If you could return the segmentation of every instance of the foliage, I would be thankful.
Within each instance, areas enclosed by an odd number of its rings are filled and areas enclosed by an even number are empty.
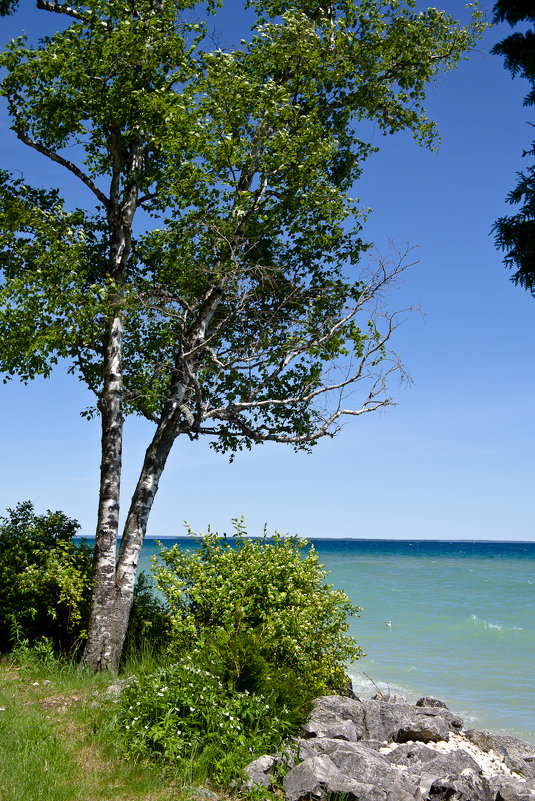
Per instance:
[[[311,706],[312,699],[321,692],[343,689],[347,660],[359,657],[361,650],[347,634],[347,616],[358,612],[343,593],[324,583],[326,575],[313,548],[294,537],[246,538],[243,523],[235,521],[236,537],[226,540],[211,534],[196,538],[197,548],[192,551],[162,548],[153,568],[157,586],[164,596],[171,618],[170,655],[177,661],[134,682],[121,693],[116,725],[126,753],[133,758],[179,761],[185,769],[190,762],[196,775],[225,783],[239,776],[244,766],[257,756],[279,750],[288,735],[295,734]]]
[[[278,750],[290,728],[283,715],[276,714],[262,695],[232,692],[208,671],[198,667],[189,655],[179,664],[164,668],[131,684],[121,693],[116,721],[118,734],[128,755],[135,759],[160,759],[178,762],[186,771],[194,762],[195,779],[208,777],[219,783],[227,783],[240,774],[241,769],[258,755]]]
[[[516,270],[512,277],[513,281],[528,290],[535,298],[535,165],[531,165],[523,172],[518,173],[518,183],[507,197],[507,202],[513,205],[522,204],[515,214],[499,218],[493,226],[496,236],[496,246],[506,252],[504,262],[507,267]],[[516,32],[495,45],[492,52],[504,56],[506,67],[513,76],[519,75],[527,79],[532,87],[523,104],[532,106],[535,102],[535,29],[529,28],[521,32]],[[494,7],[494,21],[507,21],[513,26],[522,21],[535,22],[535,14],[532,3],[525,0],[499,0]],[[523,152],[523,156],[535,156],[535,140],[529,149]]]
[[[58,190],[39,190],[5,171],[0,182],[0,259],[6,278],[0,297],[1,362],[5,376],[26,379],[49,370],[63,356],[94,394],[98,410],[105,391],[105,347],[113,316],[121,318],[123,357],[121,371],[125,409],[160,425],[173,410],[173,434],[210,434],[215,449],[229,453],[270,439],[304,447],[329,432],[341,413],[339,391],[352,382],[374,388],[365,408],[372,408],[385,387],[365,382],[364,364],[395,366],[386,353],[382,316],[374,314],[376,296],[388,283],[356,270],[365,248],[360,231],[367,213],[348,193],[373,148],[355,130],[365,121],[373,121],[384,134],[408,130],[421,145],[436,146],[436,131],[422,107],[426,88],[442,71],[452,69],[481,32],[480,14],[465,28],[435,7],[416,13],[413,3],[342,0],[321,11],[304,1],[288,8],[283,2],[251,2],[257,16],[250,40],[231,52],[209,49],[206,24],[184,22],[183,2],[137,2],[134,12],[113,0],[103,3],[92,0],[72,10],[73,25],[34,47],[21,38],[9,43],[0,59],[6,73],[1,86],[18,138],[78,177],[92,193],[97,208],[68,210]],[[133,228],[135,209],[149,213],[156,222],[147,230]],[[123,262],[115,264],[110,246],[128,227],[128,238],[120,244]],[[100,190],[103,177],[112,178],[112,196]],[[344,385],[333,379],[332,370],[343,364]],[[335,397],[333,417],[325,412],[326,395]],[[352,355],[355,369],[348,372],[346,357]],[[80,163],[69,161],[79,151]]]
[[[170,632],[170,621],[168,613],[164,605],[154,592],[151,580],[142,572],[138,575],[134,591],[133,603],[129,622],[123,655],[123,660],[138,659],[141,653],[156,657],[169,644]]]
[[[57,648],[68,650],[83,637],[88,614],[92,553],[91,548],[84,542],[74,544],[73,540],[79,529],[79,523],[58,511],[37,515],[31,502],[27,501],[7,510],[8,516],[0,519],[0,592],[2,599],[0,610],[0,642],[4,651],[16,643],[20,645],[41,643],[46,650],[50,641]]]
[[[324,583],[327,573],[320,564],[314,548],[305,541],[276,534],[271,538],[246,538],[243,523],[235,521],[236,537],[231,541],[210,534],[197,538],[198,548],[190,552],[181,550],[176,545],[170,549],[161,548],[159,558],[161,563],[154,568],[156,583],[170,609],[174,648],[177,657],[195,648],[213,671],[232,688],[268,694],[281,707],[293,707],[296,702],[283,694],[282,686],[294,688],[304,701],[330,689],[341,690],[345,683],[345,671],[348,661],[357,659],[363,652],[347,633],[347,617],[360,611],[348,599],[344,592]]]
[[[214,48],[207,19],[220,5],[209,0],[203,9],[193,0],[87,0],[68,3],[38,2],[43,12],[60,14],[59,32],[32,45],[24,36],[11,40],[0,54],[0,96],[5,98],[13,132],[21,142],[79,181],[88,199],[83,209],[70,208],[65,191],[35,187],[17,172],[0,171],[0,371],[5,380],[47,375],[61,359],[86,384],[95,401],[84,414],[101,416],[101,476],[91,615],[84,660],[95,668],[116,669],[125,635],[139,554],[160,477],[177,436],[209,436],[213,449],[230,454],[268,440],[307,450],[320,438],[337,433],[341,416],[357,416],[389,405],[388,380],[403,368],[388,343],[401,318],[385,309],[384,295],[406,264],[403,258],[361,264],[367,246],[361,233],[367,210],[349,194],[374,146],[365,137],[371,125],[386,135],[407,130],[420,144],[434,148],[438,135],[423,106],[427,87],[459,62],[478,39],[484,23],[476,8],[467,27],[436,8],[417,11],[415,0],[336,0],[323,7],[308,1],[254,0],[246,4],[253,18],[250,36],[228,51]],[[118,553],[123,420],[127,413],[142,415],[155,426],[130,504]],[[16,0],[0,0],[0,12],[12,10]]]

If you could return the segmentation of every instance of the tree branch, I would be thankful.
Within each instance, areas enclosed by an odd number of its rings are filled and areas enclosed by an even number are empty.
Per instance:
[[[33,140],[23,128],[22,125],[20,112],[11,96],[7,96],[8,102],[15,118],[15,130],[18,138],[26,145],[36,150],[50,159],[64,167],[71,172],[85,184],[104,206],[108,211],[110,205],[108,199],[89,177],[73,163],[46,146],[43,143]]]
[[[56,3],[49,0],[37,0],[36,4],[38,9],[60,14],[66,15],[72,18],[85,22],[89,22],[93,19],[87,14],[82,14],[75,9],[65,4]],[[112,25],[103,21],[100,21],[100,25],[107,31],[112,31],[113,29]]]

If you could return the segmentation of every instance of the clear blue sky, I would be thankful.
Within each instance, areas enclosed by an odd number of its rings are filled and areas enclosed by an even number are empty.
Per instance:
[[[197,530],[230,530],[231,518],[244,515],[252,534],[264,527],[311,537],[535,540],[533,512],[535,433],[533,409],[535,393],[535,300],[511,283],[489,231],[495,218],[510,210],[504,200],[523,164],[522,152],[532,139],[533,110],[521,105],[528,85],[505,71],[501,59],[488,54],[492,45],[511,31],[506,25],[489,29],[477,52],[429,92],[428,111],[439,124],[442,142],[438,155],[424,151],[403,134],[389,139],[372,133],[380,152],[371,158],[354,194],[373,209],[365,234],[384,252],[390,238],[413,245],[419,259],[392,300],[392,307],[420,304],[426,317],[415,313],[398,333],[394,343],[414,379],[411,387],[391,387],[398,405],[382,413],[350,420],[335,440],[322,441],[310,455],[296,454],[286,446],[265,445],[237,457],[233,465],[202,443],[177,442],[162,480],[149,527],[149,536],[181,535],[185,519]],[[30,498],[38,510],[58,508],[79,519],[87,536],[94,533],[99,467],[99,425],[81,419],[78,412],[91,402],[83,386],[60,370],[51,380],[0,386],[2,445],[0,511]],[[3,106],[0,110],[0,167],[19,167],[27,180],[44,185],[61,185],[62,172],[14,140]],[[147,422],[127,421],[123,507],[127,503],[151,429]],[[14,17],[0,20],[0,41],[16,36],[24,26],[30,34],[50,32],[54,19],[23,6]],[[235,2],[222,30],[222,37],[237,40],[245,18]],[[462,2],[438,0],[437,5],[455,15],[466,15]]]

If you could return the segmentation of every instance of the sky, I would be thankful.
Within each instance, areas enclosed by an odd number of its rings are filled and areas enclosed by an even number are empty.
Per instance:
[[[431,154],[402,133],[389,138],[372,129],[371,135],[380,152],[371,157],[353,194],[373,210],[363,233],[385,254],[391,241],[412,247],[417,261],[391,300],[391,308],[420,307],[397,332],[393,345],[411,374],[411,385],[391,385],[396,407],[349,420],[335,439],[323,439],[310,454],[296,454],[288,446],[269,444],[236,456],[234,463],[209,449],[208,443],[177,440],[164,473],[149,524],[148,537],[183,535],[185,521],[196,531],[232,531],[231,519],[243,516],[250,534],[276,530],[309,538],[324,537],[410,539],[534,540],[535,368],[535,300],[524,290],[513,285],[490,232],[494,219],[512,210],[504,201],[523,165],[522,153],[532,140],[533,110],[521,105],[529,85],[505,71],[501,58],[489,54],[493,44],[512,32],[506,24],[490,28],[474,54],[429,91],[427,109],[440,128],[440,152]],[[3,454],[0,465],[0,513],[23,500],[32,500],[37,511],[60,509],[80,521],[85,536],[95,534],[100,436],[98,421],[88,422],[78,414],[92,401],[83,385],[60,369],[48,380],[0,385],[0,420]],[[79,190],[64,180],[60,169],[18,143],[9,128],[5,106],[0,104],[0,168],[18,168],[37,185],[65,186],[72,194]],[[153,426],[142,420],[128,419],[125,429],[123,505],[126,509]],[[26,29],[31,38],[53,31],[54,16],[37,12],[23,0],[18,14],[0,20],[0,41],[6,41]],[[239,39],[247,20],[238,2],[231,2],[218,32],[222,42]],[[466,20],[463,2],[437,0],[437,6]]]

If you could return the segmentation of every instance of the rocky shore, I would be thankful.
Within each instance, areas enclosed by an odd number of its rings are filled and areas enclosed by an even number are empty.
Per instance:
[[[443,702],[433,698],[422,698],[413,705],[400,696],[376,696],[369,700],[336,696],[325,696],[316,700],[314,708],[298,739],[283,754],[265,755],[251,763],[246,770],[248,778],[247,786],[282,787],[286,801],[321,801],[338,797],[348,801],[535,801],[535,747],[513,737],[466,729],[461,718],[449,710]]]

